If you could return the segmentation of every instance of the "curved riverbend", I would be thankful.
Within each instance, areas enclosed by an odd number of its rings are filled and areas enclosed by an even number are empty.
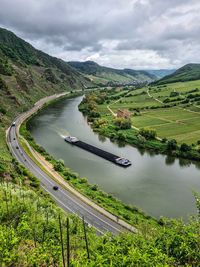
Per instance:
[[[67,93],[62,93],[62,94],[46,97],[37,102],[30,110],[19,115],[7,130],[6,133],[6,138],[7,144],[11,153],[16,160],[27,168],[33,175],[39,179],[41,183],[41,187],[53,198],[62,209],[68,212],[77,214],[80,218],[84,217],[85,221],[90,225],[94,226],[99,233],[103,233],[108,231],[114,234],[117,234],[125,231],[129,231],[137,233],[137,229],[113,215],[97,205],[86,198],[64,181],[58,173],[54,172],[52,173],[48,167],[41,168],[36,162],[38,162],[38,157],[34,152],[30,150],[32,156],[30,157],[26,152],[18,139],[19,137],[19,129],[21,124],[28,118],[35,113],[46,103],[57,98],[66,94]],[[53,185],[59,187],[58,191],[53,189]]]
[[[138,206],[149,214],[156,217],[164,216],[173,217],[182,217],[186,219],[188,214],[193,214],[196,212],[195,203],[192,190],[200,191],[200,165],[189,164],[189,162],[184,160],[172,159],[163,155],[156,155],[140,151],[136,148],[130,146],[120,147],[107,139],[94,133],[83,116],[77,109],[82,97],[78,97],[73,99],[64,99],[48,107],[43,110],[29,121],[28,126],[36,142],[43,146],[51,155],[58,159],[62,158],[67,166],[79,173],[83,177],[87,177],[90,182],[98,184],[103,190],[112,194],[126,203],[132,204]],[[70,134],[77,137],[81,140],[106,150],[117,155],[125,157],[132,161],[132,166],[126,169],[122,168],[88,152],[64,142],[63,137]]]

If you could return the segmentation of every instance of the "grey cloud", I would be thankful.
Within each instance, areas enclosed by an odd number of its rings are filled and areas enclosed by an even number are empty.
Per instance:
[[[161,66],[158,64],[167,64],[163,67],[168,67],[184,63],[186,60],[191,61],[198,58],[199,45],[200,41],[200,19],[199,17],[200,5],[198,0],[131,0],[109,0],[105,1],[99,0],[28,0],[1,0],[0,17],[0,24],[5,27],[15,31],[16,33],[41,49],[54,55],[62,57],[69,60],[78,59],[84,60],[90,57],[95,59],[101,63],[101,60],[111,66],[113,64],[119,68],[126,64],[131,64],[131,54],[136,67],[142,64],[143,59],[145,64],[155,64],[155,68]],[[149,62],[149,57],[152,57],[152,63]],[[140,49],[141,53],[136,52]],[[156,55],[154,59],[152,55]]]

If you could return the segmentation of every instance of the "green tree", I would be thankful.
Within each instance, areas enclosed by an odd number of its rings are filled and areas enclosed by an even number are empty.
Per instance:
[[[64,162],[61,158],[59,161],[58,159],[54,165],[54,170],[57,171],[63,171],[64,163]]]
[[[139,134],[149,140],[150,139],[155,139],[157,135],[156,131],[153,129],[152,129],[143,128],[139,130]]]
[[[131,127],[131,121],[130,119],[120,118],[115,118],[114,123],[114,124],[116,127],[116,129],[122,129],[120,130],[130,129]]]
[[[182,143],[180,147],[180,151],[185,152],[191,151],[191,147],[185,143]]]
[[[167,147],[165,148],[169,151],[172,151],[177,149],[177,141],[174,139],[170,140],[168,140],[167,143]]]

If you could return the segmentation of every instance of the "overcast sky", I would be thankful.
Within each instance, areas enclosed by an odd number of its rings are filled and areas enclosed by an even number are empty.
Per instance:
[[[200,62],[200,0],[0,0],[0,26],[11,30],[32,44],[37,48],[67,61],[74,60],[82,61],[89,60],[93,60],[102,65],[119,68],[151,69],[166,68],[176,68],[190,62]]]

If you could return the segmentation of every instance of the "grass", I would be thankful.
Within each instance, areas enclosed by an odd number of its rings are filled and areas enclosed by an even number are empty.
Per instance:
[[[148,228],[145,224],[141,234],[134,235],[131,233],[125,233],[115,236],[108,233],[101,236],[96,235],[95,230],[86,226],[83,228],[83,223],[77,216],[66,214],[54,204],[49,197],[40,191],[34,191],[29,189],[25,186],[20,186],[10,183],[1,183],[0,190],[0,238],[1,236],[0,248],[1,266],[63,266],[62,252],[63,252],[64,260],[67,261],[67,236],[69,236],[70,266],[100,266],[104,267],[111,266],[117,266],[121,267],[130,266],[198,266],[200,258],[198,229],[200,224],[195,220],[186,225],[179,221],[162,221],[166,227]],[[88,259],[88,253],[86,247],[86,237],[90,257]]]
[[[2,131],[4,130],[0,128],[0,158],[4,161],[9,161],[11,160],[11,156],[9,152],[8,151],[6,141],[5,131]]]
[[[188,95],[200,94],[200,80],[196,81],[182,82],[165,85],[146,87],[131,91],[128,95],[117,100],[112,100],[109,104],[110,108],[115,112],[119,109],[129,109],[132,113],[131,120],[133,125],[137,128],[144,128],[149,127],[155,129],[159,138],[176,139],[179,144],[183,143],[194,144],[200,139],[199,135],[200,131],[200,106],[198,101],[194,99],[194,103],[183,103],[180,101],[187,99]],[[109,118],[110,114],[105,103],[102,105],[98,105],[98,109],[102,116]],[[169,96],[173,92],[178,92],[179,96],[174,97]],[[139,116],[135,116],[135,110],[139,111]],[[167,99],[171,100],[169,102],[163,103]],[[116,96],[120,94],[119,91],[116,91]],[[198,92],[192,92],[195,88]],[[147,92],[149,90],[150,97]]]
[[[189,144],[195,143],[199,138],[198,134],[200,133],[200,113],[195,113],[185,110],[178,108],[170,108],[168,109],[159,109],[152,111],[145,112],[140,116],[136,116],[132,117],[133,125],[139,128],[150,127],[156,130],[159,137],[163,138],[164,137],[168,138],[175,139],[180,143],[185,142]]]
[[[148,96],[147,92],[146,94],[137,96],[133,96],[126,98],[124,98],[116,103],[114,103],[110,105],[114,111],[118,110],[119,109],[139,108],[143,107],[152,106],[161,106],[161,104]]]

